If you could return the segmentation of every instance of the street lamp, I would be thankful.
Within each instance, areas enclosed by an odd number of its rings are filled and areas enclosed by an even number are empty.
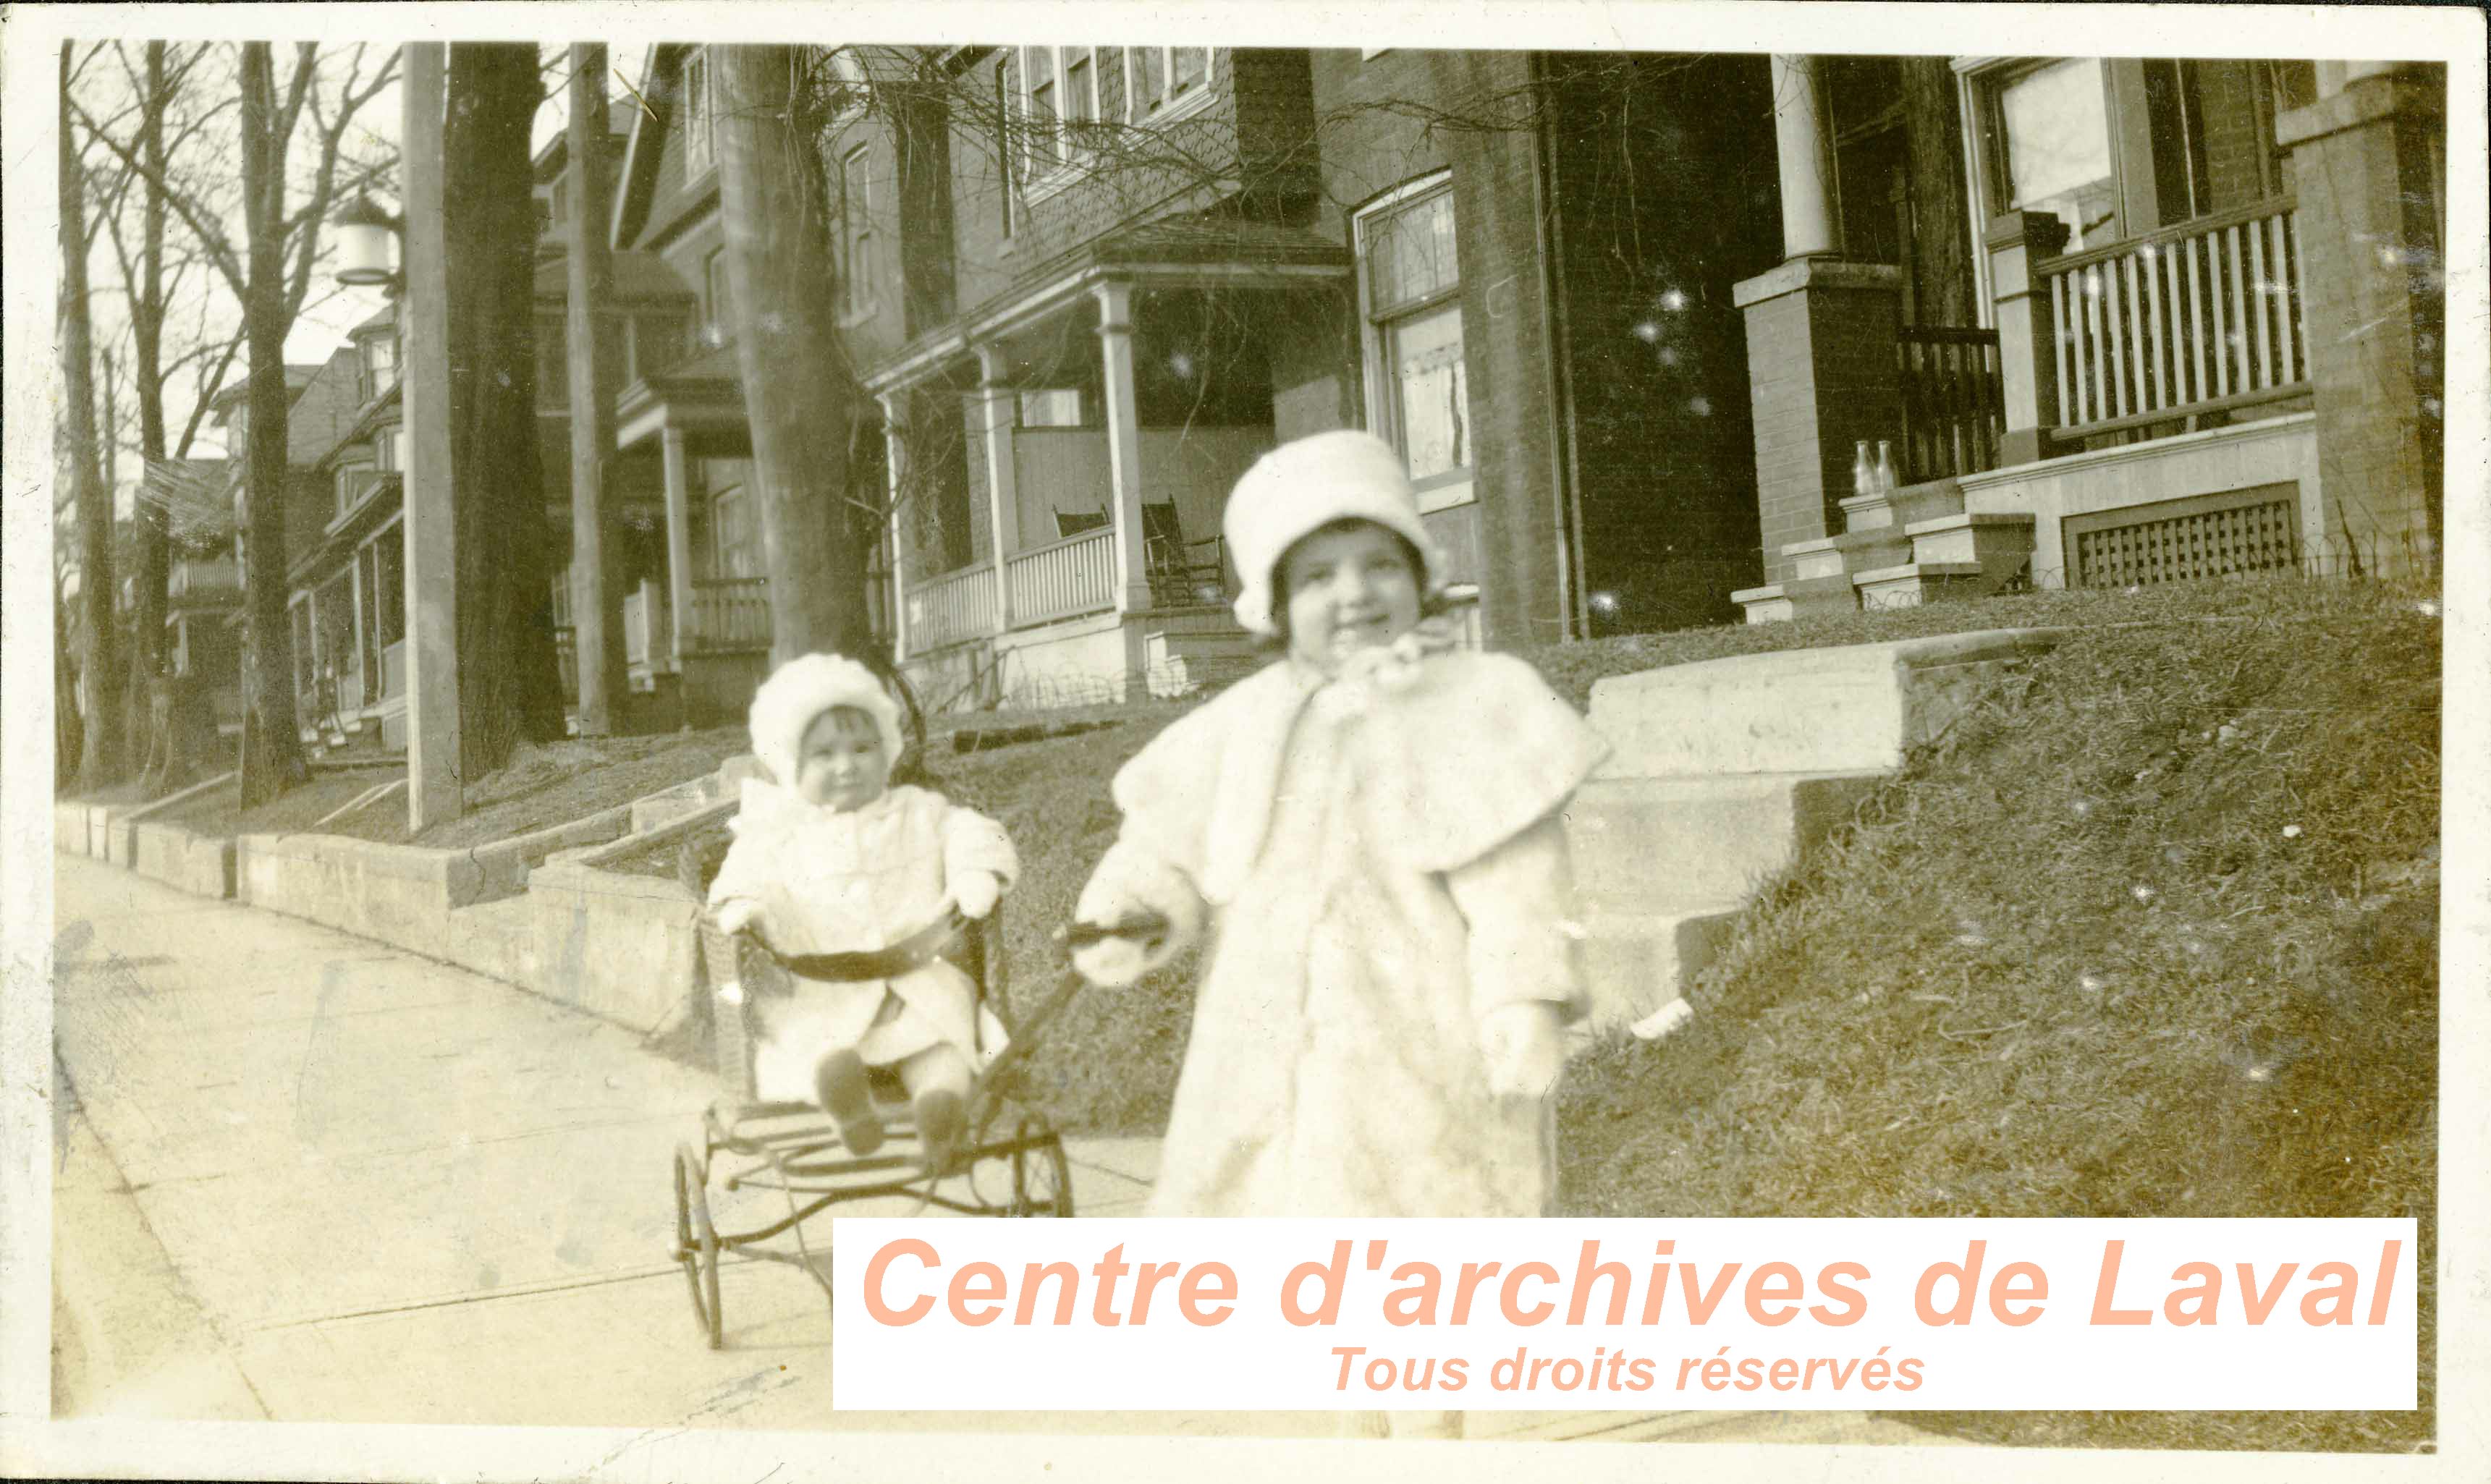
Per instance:
[[[361,287],[380,286],[395,296],[404,283],[396,266],[396,240],[404,229],[403,221],[381,209],[367,194],[360,194],[332,219],[337,232],[338,267],[336,276],[340,283]]]

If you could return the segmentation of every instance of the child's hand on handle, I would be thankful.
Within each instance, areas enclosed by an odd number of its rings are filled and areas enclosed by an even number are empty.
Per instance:
[[[952,883],[952,900],[962,917],[981,920],[992,912],[1002,893],[1002,885],[995,873],[980,870],[964,870],[957,873]]]
[[[1168,919],[1144,906],[1128,901],[1105,904],[1123,910],[1092,912],[1087,901],[1074,925],[1065,935],[1073,966],[1087,982],[1102,988],[1123,988],[1131,985],[1166,962],[1178,948]]]
[[[1481,1040],[1490,1091],[1499,1097],[1542,1097],[1552,1093],[1564,1064],[1563,1006],[1551,1001],[1525,1001],[1503,1005],[1487,1013],[1480,1021]]]

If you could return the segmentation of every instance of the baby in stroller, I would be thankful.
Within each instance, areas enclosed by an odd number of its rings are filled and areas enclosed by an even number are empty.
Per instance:
[[[756,936],[791,971],[793,992],[755,1004],[754,1093],[763,1101],[816,1102],[836,1121],[843,1144],[860,1156],[880,1148],[886,1133],[870,1091],[869,1070],[891,1068],[904,1085],[928,1169],[946,1169],[962,1134],[975,1071],[1004,1045],[1004,1027],[981,1003],[975,982],[943,955],[953,936],[952,908],[966,918],[985,917],[1018,874],[1015,851],[999,823],[927,789],[889,783],[903,747],[897,704],[869,669],[844,657],[812,654],[779,666],[757,691],[749,714],[752,746],[771,778],[746,781],[730,846],[708,898],[720,930]]]

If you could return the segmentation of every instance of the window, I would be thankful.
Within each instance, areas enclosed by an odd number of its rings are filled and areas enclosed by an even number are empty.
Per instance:
[[[1079,160],[1086,152],[1086,133],[1103,118],[1099,73],[1099,48],[1088,46],[1027,46],[1015,48],[1017,83],[1007,88],[1016,92],[1018,110],[1025,122],[1023,147],[1031,176],[1040,179]]]
[[[701,308],[705,323],[704,341],[713,345],[725,343],[730,295],[722,247],[712,250],[704,260]]]
[[[356,578],[358,615],[356,658],[363,680],[362,692],[366,705],[377,702],[383,687],[383,675],[379,655],[380,645],[378,612],[379,586],[376,542],[363,547],[357,552]]]
[[[365,341],[363,347],[366,400],[386,392],[396,382],[396,344],[393,335],[374,335]]]
[[[290,606],[296,689],[299,696],[308,696],[313,690],[315,668],[309,600],[308,597],[294,601]]]
[[[876,296],[875,269],[872,234],[872,204],[868,147],[861,144],[844,155],[839,166],[841,264],[846,316],[856,318],[871,312]]]
[[[2197,63],[2183,59],[2154,59],[2142,64],[2158,214],[2165,224],[2186,219],[2212,211],[2212,189],[2205,125],[2200,98]]]
[[[713,570],[721,578],[747,578],[760,575],[759,552],[752,508],[745,489],[740,485],[719,491],[713,499],[711,524],[714,552]]]
[[[714,131],[715,109],[710,60],[705,48],[694,48],[684,61],[680,97],[687,177],[695,176],[714,165]]]
[[[1077,428],[1083,426],[1081,391],[1076,388],[1065,389],[1023,391],[1018,393],[1018,425],[1029,428]]]
[[[1445,509],[1472,499],[1474,461],[1451,185],[1440,177],[1398,192],[1361,216],[1357,223],[1363,294],[1366,314],[1370,422],[1403,453],[1424,512]]]
[[[400,643],[405,637],[404,530],[402,522],[391,524],[370,546],[378,596],[377,604],[380,644],[384,647]]]
[[[398,468],[397,453],[401,428],[393,428],[374,439],[375,468],[382,473],[396,472]]]
[[[336,472],[337,513],[341,516],[354,509],[373,485],[373,465],[363,463],[341,465]]]
[[[2007,78],[1992,94],[1990,129],[1998,143],[1992,186],[1999,211],[2027,210],[2058,216],[2069,227],[2068,251],[2118,237],[2118,198],[2109,124],[2105,64],[2099,58],[2052,62]]]
[[[1127,87],[1126,121],[1140,125],[1185,108],[1209,95],[1210,48],[1192,47],[1136,46],[1126,49]]]

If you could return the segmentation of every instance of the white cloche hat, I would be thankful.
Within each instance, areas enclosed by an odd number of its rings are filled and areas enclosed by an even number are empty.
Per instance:
[[[881,737],[889,763],[897,764],[904,746],[898,705],[872,671],[854,659],[827,654],[811,654],[790,660],[772,673],[755,693],[747,723],[755,754],[779,785],[792,788],[805,734],[821,715],[835,707],[853,707],[871,717]]]
[[[1316,434],[1288,443],[1264,455],[1242,477],[1228,500],[1222,522],[1227,547],[1241,578],[1242,591],[1233,607],[1239,624],[1251,632],[1268,636],[1279,631],[1273,610],[1275,568],[1291,544],[1324,526],[1342,519],[1365,519],[1404,537],[1421,555],[1421,591],[1433,596],[1445,582],[1445,559],[1424,528],[1411,482],[1398,453],[1383,440],[1361,430],[1341,430]]]

